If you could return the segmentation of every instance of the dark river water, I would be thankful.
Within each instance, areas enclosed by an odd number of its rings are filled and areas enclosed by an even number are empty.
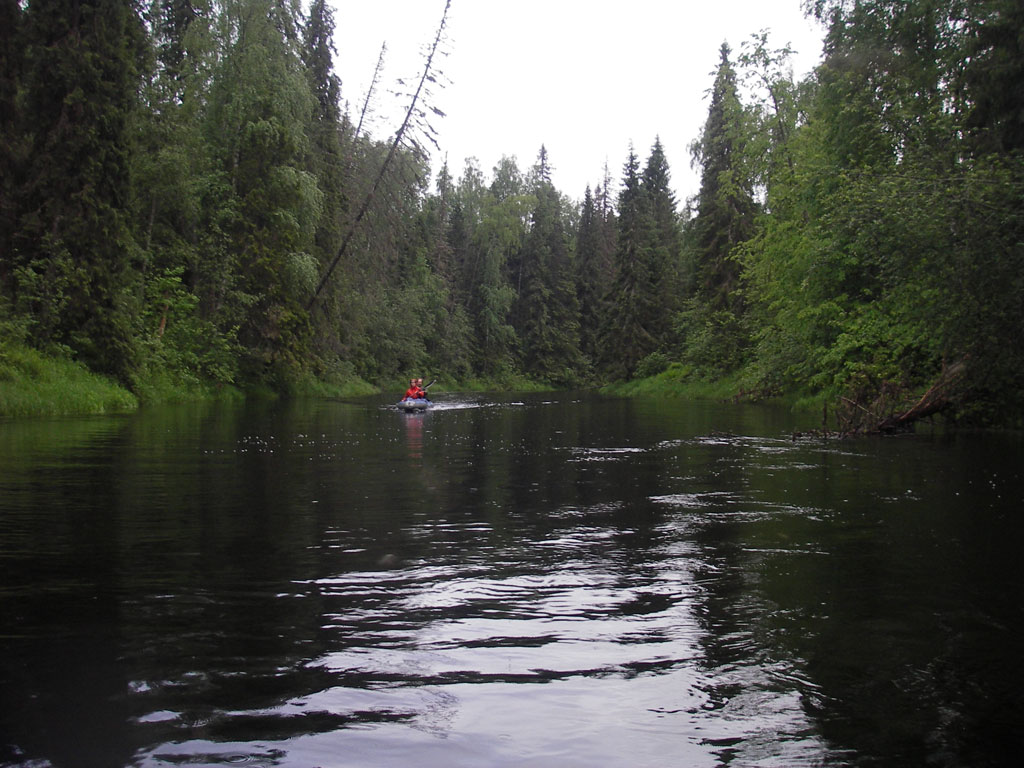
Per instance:
[[[445,396],[426,414],[402,414],[386,400],[160,408],[120,417],[0,422],[0,767],[101,768],[124,766],[452,767],[873,766],[1016,766],[1024,752],[1024,440],[1018,435],[920,433],[891,439],[792,440],[793,430],[810,426],[784,410],[724,404],[618,400],[578,394],[507,397]]]

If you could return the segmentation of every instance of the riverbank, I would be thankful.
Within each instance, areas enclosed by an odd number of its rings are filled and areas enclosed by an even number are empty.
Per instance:
[[[139,405],[138,397],[109,378],[90,372],[84,365],[69,360],[49,357],[29,348],[6,344],[0,351],[0,417],[54,416],[117,413],[134,411]]]
[[[240,387],[196,381],[182,381],[161,373],[151,373],[140,378],[132,390],[107,377],[91,371],[83,364],[59,357],[48,356],[30,348],[14,344],[6,344],[0,350],[0,418],[94,415],[132,412],[144,405],[220,400],[241,400],[249,396],[276,398],[281,394],[265,387]],[[356,377],[338,376],[324,380],[309,376],[295,381],[290,388],[289,395],[309,397],[352,397],[371,394],[378,391],[376,387]]]
[[[599,389],[604,394],[625,397],[645,397],[694,400],[743,401],[771,402],[788,404],[797,409],[821,408],[821,396],[781,395],[753,392],[745,384],[741,375],[736,373],[713,379],[704,379],[690,366],[674,362],[665,370],[653,376],[608,384]]]
[[[704,379],[690,366],[674,362],[665,370],[653,376],[608,384],[598,389],[602,394],[621,397],[689,400],[694,401],[701,400],[768,403],[788,407],[792,412],[804,415],[822,413],[822,427],[827,426],[828,412],[825,405],[829,398],[823,393],[796,392],[782,393],[768,393],[751,390],[741,374],[735,373],[715,379]]]
[[[390,391],[401,394],[408,385],[407,379],[396,379],[375,385],[354,375],[337,374],[319,379],[311,374],[290,382],[285,393],[260,385],[238,386],[208,383],[197,380],[183,381],[162,372],[149,372],[139,377],[131,390],[112,379],[93,372],[81,363],[46,355],[27,347],[9,343],[0,347],[0,418],[14,418],[108,414],[133,412],[141,406],[219,400],[240,400],[250,397],[273,398],[282,396],[316,398],[352,398]],[[519,376],[507,375],[499,378],[459,381],[440,378],[431,390],[435,392],[453,391],[474,392],[496,391],[545,392],[552,388]]]

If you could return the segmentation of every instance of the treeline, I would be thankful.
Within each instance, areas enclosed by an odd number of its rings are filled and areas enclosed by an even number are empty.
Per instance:
[[[806,80],[793,80],[786,49],[773,49],[765,32],[753,36],[735,53],[723,45],[703,130],[690,149],[701,170],[701,191],[680,207],[660,140],[642,157],[631,147],[625,166],[573,200],[554,188],[544,147],[528,170],[504,156],[487,176],[474,161],[454,173],[445,166],[431,186],[428,148],[439,116],[426,92],[382,177],[392,141],[375,138],[361,126],[373,94],[355,115],[342,108],[342,86],[332,69],[334,16],[324,0],[302,9],[297,0],[54,0],[43,3],[0,0],[0,175],[0,337],[81,361],[139,390],[149,382],[267,384],[284,390],[303,377],[357,376],[373,382],[430,370],[457,380],[526,378],[566,386],[652,375],[732,380],[749,395],[824,391],[852,424],[939,410],[1002,423],[1020,421],[1024,388],[1024,159],[1024,10],[1016,0],[819,0],[808,8],[827,28],[822,65]]]

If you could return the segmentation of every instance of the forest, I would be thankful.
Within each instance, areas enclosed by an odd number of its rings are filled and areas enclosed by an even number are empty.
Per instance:
[[[389,385],[412,374],[440,376],[453,385],[581,387],[653,378],[669,392],[702,382],[723,382],[736,397],[805,396],[825,405],[829,424],[848,430],[887,430],[939,413],[960,423],[1020,427],[1024,420],[1024,9],[1019,0],[812,0],[804,6],[825,28],[822,63],[806,79],[794,80],[787,47],[774,47],[767,30],[720,50],[703,129],[689,147],[702,182],[693,200],[675,200],[662,144],[630,151],[622,169],[604,169],[602,184],[567,194],[554,187],[544,146],[527,169],[505,156],[486,174],[476,162],[432,174],[430,153],[444,120],[429,98],[440,82],[428,58],[405,124],[391,137],[372,136],[362,125],[375,94],[345,94],[333,68],[336,13],[324,0],[0,0],[0,389],[31,381],[46,361],[60,361],[108,378],[144,402],[235,388],[295,392],[316,383]]]

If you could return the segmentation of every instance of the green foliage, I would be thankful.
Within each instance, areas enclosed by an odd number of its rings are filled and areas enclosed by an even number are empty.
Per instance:
[[[130,269],[134,246],[122,204],[128,189],[127,123],[136,105],[138,66],[143,51],[143,29],[131,3],[118,0],[94,0],[90,2],[31,3],[24,11],[21,26],[24,36],[23,96],[15,124],[25,140],[24,155],[15,158],[22,183],[17,191],[17,217],[11,242],[12,290],[19,311],[34,314],[33,337],[37,345],[65,344],[93,368],[127,381],[135,364],[128,300],[134,274]]]
[[[519,271],[517,278],[518,295],[514,308],[514,326],[521,343],[522,368],[524,372],[545,381],[566,385],[578,380],[582,364],[579,348],[579,311],[560,197],[548,177],[546,150],[542,147],[535,171],[535,203],[530,214],[530,226],[518,255]]]
[[[869,2],[856,4],[819,3],[819,11],[831,20],[826,59],[817,76],[817,88],[804,92],[811,120],[789,131],[786,154],[793,173],[775,177],[768,191],[773,213],[762,218],[759,234],[737,253],[755,319],[755,353],[747,371],[767,387],[814,388],[864,404],[910,396],[945,378],[947,370],[964,370],[942,394],[961,416],[982,420],[1019,419],[1021,343],[1011,327],[1022,320],[1020,159],[995,154],[967,160],[966,150],[982,146],[980,126],[971,135],[963,118],[980,115],[949,96],[979,86],[973,79],[973,60],[965,67],[965,52],[978,49],[993,4],[979,2],[968,15],[978,27],[963,24],[963,9],[954,4]],[[987,49],[977,66],[988,67],[998,56]]]
[[[740,368],[746,360],[748,331],[744,318],[727,309],[715,309],[697,300],[691,299],[676,317],[676,330],[681,357],[704,377],[723,376]]]
[[[789,392],[895,406],[926,391],[962,419],[1008,424],[1024,421],[1024,205],[1023,12],[1010,0],[819,0],[808,6],[828,27],[823,64],[801,83],[791,77],[788,48],[773,48],[765,31],[751,36],[735,61],[724,45],[712,85],[707,119],[691,150],[701,172],[701,188],[680,220],[661,141],[656,140],[644,165],[631,148],[617,192],[608,177],[576,206],[554,188],[546,149],[526,174],[504,156],[487,179],[472,160],[457,181],[444,168],[429,192],[427,161],[419,138],[393,147],[356,128],[342,109],[341,83],[332,71],[334,18],[329,3],[267,0],[150,0],[143,23],[136,4],[122,0],[0,4],[0,228],[0,412],[41,412],[49,408],[29,392],[56,399],[78,389],[87,368],[115,376],[146,402],[259,389],[332,396],[432,369],[452,381],[520,388],[641,377],[618,392],[699,396]],[[73,395],[96,409],[128,407],[113,394]]]
[[[132,394],[109,379],[91,372],[83,365],[70,360],[48,356],[16,343],[5,341],[0,335],[0,414],[10,417],[25,416],[52,416],[115,413],[134,410],[139,403]]]
[[[135,381],[135,388],[146,401],[169,399],[156,391],[202,391],[209,387],[220,389],[237,381],[239,352],[234,330],[223,333],[211,322],[201,317],[196,311],[200,300],[182,282],[184,267],[167,269],[159,278],[148,281],[145,305],[137,335],[144,352],[143,363]]]
[[[645,217],[638,157],[631,151],[624,166],[623,185],[618,201],[618,235],[614,263],[614,275],[610,295],[610,310],[601,321],[601,345],[599,368],[607,376],[614,378],[625,378],[633,374],[639,361],[655,350],[658,345],[649,323],[654,316],[654,294],[651,270],[652,265],[646,250],[649,219]]]
[[[664,352],[656,351],[641,360],[637,367],[636,376],[641,379],[653,377],[666,370],[669,366],[672,363]]]
[[[609,384],[601,388],[601,392],[610,395],[626,397],[642,397],[675,398],[691,400],[723,400],[732,398],[740,388],[738,379],[733,376],[705,379],[698,375],[691,366],[679,363],[673,363],[659,373],[646,377],[639,377],[626,381]]]
[[[733,250],[753,235],[756,209],[753,197],[754,179],[745,155],[749,136],[749,126],[739,100],[737,89],[737,77],[730,60],[730,48],[724,43],[719,54],[721,58],[712,91],[708,117],[700,137],[692,147],[693,159],[702,167],[701,182],[696,204],[696,215],[690,223],[697,294],[715,310],[742,311],[739,289],[740,266],[731,258]]]

